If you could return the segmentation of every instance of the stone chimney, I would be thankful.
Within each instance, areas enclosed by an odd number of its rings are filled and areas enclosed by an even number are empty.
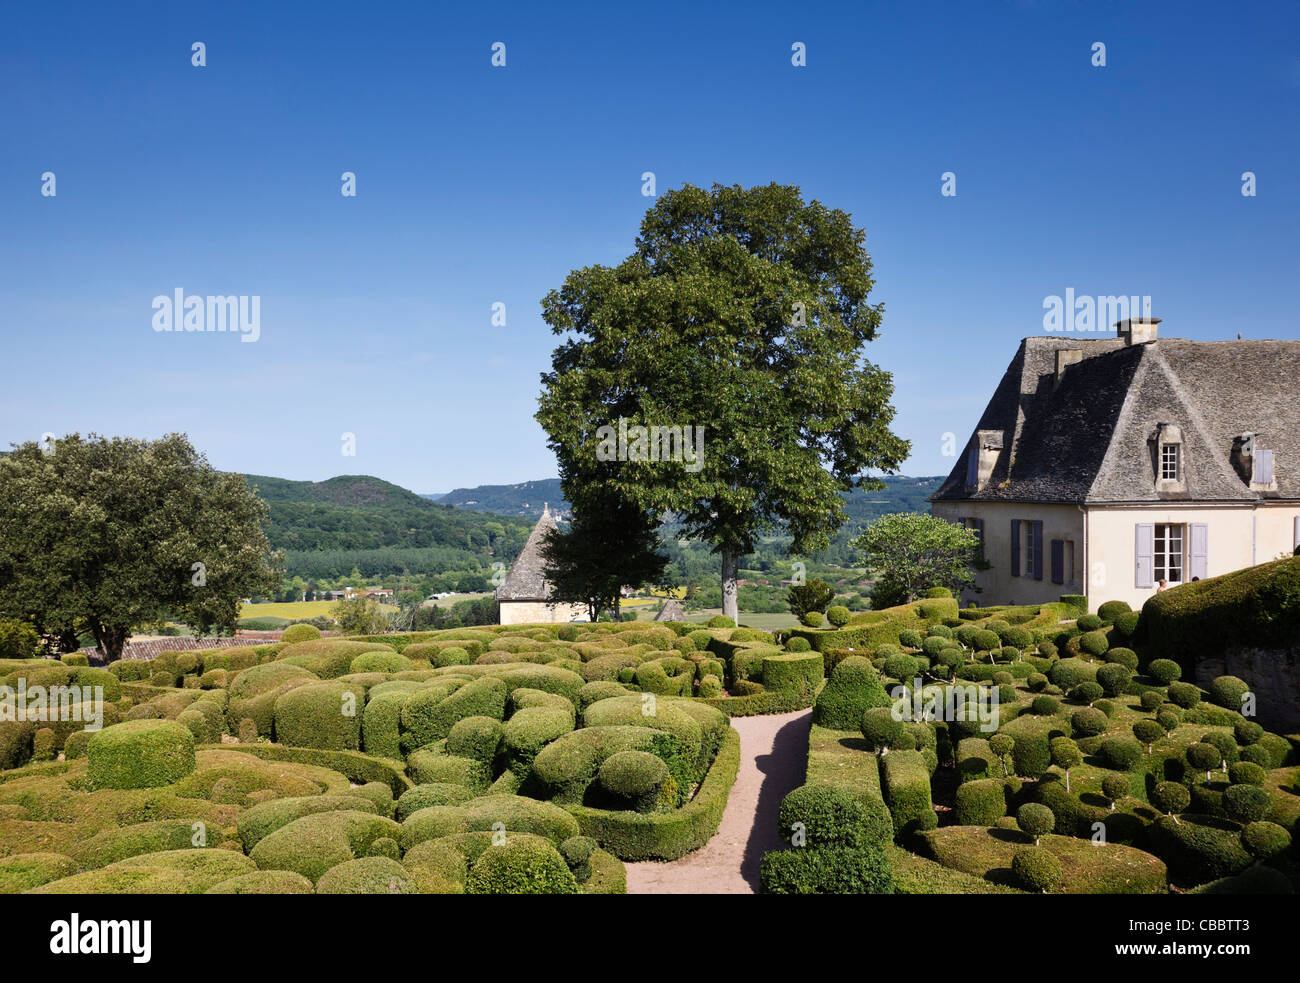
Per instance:
[[[1056,349],[1055,354],[1055,369],[1054,388],[1059,387],[1067,367],[1081,361],[1083,354],[1082,349]]]
[[[966,485],[969,490],[981,490],[987,484],[1004,444],[1004,430],[977,430],[973,441],[968,451]]]
[[[1146,316],[1142,317],[1132,317],[1116,322],[1117,336],[1129,346],[1157,341],[1158,326],[1163,319],[1157,317]]]

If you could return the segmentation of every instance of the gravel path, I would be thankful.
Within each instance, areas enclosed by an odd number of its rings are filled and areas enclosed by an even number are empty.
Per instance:
[[[781,846],[777,833],[777,812],[784,795],[804,782],[811,709],[793,713],[735,718],[731,723],[741,737],[741,762],[718,831],[704,847],[672,862],[636,862],[627,864],[628,894],[757,894],[760,859],[765,852]]]

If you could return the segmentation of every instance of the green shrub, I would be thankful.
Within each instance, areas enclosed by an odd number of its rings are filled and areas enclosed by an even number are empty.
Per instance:
[[[1223,807],[1229,818],[1239,823],[1246,824],[1263,820],[1268,813],[1271,803],[1270,795],[1262,788],[1252,784],[1231,784],[1223,794]]]
[[[261,838],[248,855],[262,870],[284,870],[296,872],[315,882],[327,872],[338,865],[367,855],[374,841],[384,837],[395,838],[401,835],[401,827],[392,820],[359,810],[340,810],[310,814],[292,821]]]
[[[1079,647],[1082,652],[1093,657],[1099,657],[1105,654],[1109,647],[1109,642],[1105,631],[1088,631],[1079,638]]]
[[[1055,827],[1055,817],[1051,809],[1039,803],[1026,803],[1020,806],[1016,816],[1017,827],[1027,835],[1033,837],[1036,847],[1041,837],[1051,833]]]
[[[1186,786],[1178,782],[1164,781],[1157,784],[1151,794],[1151,801],[1160,811],[1172,817],[1184,812],[1190,804],[1190,794]]]
[[[322,637],[320,630],[309,624],[301,623],[291,625],[284,630],[280,640],[286,644],[290,644],[318,639]]]
[[[617,799],[629,803],[636,812],[649,813],[662,806],[668,808],[676,804],[676,788],[669,789],[666,801],[663,793],[665,784],[672,780],[668,767],[661,759],[647,752],[634,750],[619,751],[604,760],[597,773],[597,780],[602,789]]]
[[[237,821],[237,835],[245,852],[249,853],[261,839],[296,820],[308,815],[336,811],[377,812],[372,803],[365,801],[359,802],[357,796],[328,794],[279,798],[255,804],[242,812]]]
[[[405,868],[392,857],[372,855],[342,863],[323,874],[317,883],[315,890],[316,894],[412,894],[419,893],[416,883]]]
[[[817,611],[808,611],[802,616],[801,621],[804,626],[811,628],[820,628],[825,620],[823,614]]]
[[[811,650],[811,646],[807,639],[799,636],[793,636],[785,642],[785,649],[790,652],[794,653],[807,652]]]
[[[1252,857],[1242,845],[1239,825],[1226,820],[1197,814],[1183,814],[1177,821],[1171,816],[1162,817],[1148,828],[1154,852],[1166,862],[1171,875],[1186,883],[1197,884],[1233,875],[1250,865]]]
[[[276,742],[289,746],[317,748],[328,750],[358,750],[361,745],[362,719],[366,694],[362,687],[341,681],[326,681],[295,687],[282,695],[275,701],[274,716]]]
[[[1242,700],[1250,691],[1249,685],[1243,680],[1237,677],[1225,675],[1216,678],[1210,682],[1207,691],[1211,701],[1221,707],[1240,712],[1243,705]]]
[[[930,774],[922,752],[909,750],[890,753],[881,757],[882,790],[894,824],[896,836],[903,836],[933,828],[937,823],[931,800]]]
[[[760,892],[766,894],[893,894],[893,882],[887,857],[879,846],[853,848],[837,847],[806,847],[798,849],[771,851],[764,855],[760,864]]]
[[[568,839],[560,844],[559,851],[575,878],[580,884],[585,883],[590,879],[592,872],[592,857],[598,850],[598,843],[592,838],[579,835]]]
[[[866,749],[879,754],[900,746],[906,733],[902,721],[894,716],[893,708],[887,707],[873,707],[864,711],[861,722],[861,731],[865,740]]]
[[[1012,873],[1021,886],[1028,891],[1046,893],[1059,884],[1062,876],[1062,868],[1058,859],[1049,851],[1040,846],[1021,848],[1013,855],[1011,867]]]
[[[1143,747],[1135,739],[1124,736],[1112,736],[1104,739],[1099,746],[1098,753],[1107,767],[1120,771],[1127,771],[1133,768],[1143,755]]]
[[[61,854],[46,852],[35,852],[0,858],[0,895],[19,894],[50,882],[75,874],[79,869],[77,863],[70,858]]]
[[[478,760],[490,765],[496,757],[503,740],[503,723],[494,717],[480,716],[461,718],[451,728],[446,739],[447,754]]]
[[[1292,840],[1290,833],[1281,825],[1266,821],[1252,821],[1245,826],[1241,833],[1241,843],[1250,855],[1260,861],[1267,861],[1282,854],[1290,847]]]
[[[465,887],[466,894],[577,894],[580,890],[576,878],[558,849],[549,843],[535,841],[507,840],[504,844],[490,847],[480,855],[470,871]]]
[[[1097,614],[1083,614],[1076,619],[1076,627],[1082,632],[1087,633],[1097,631],[1103,627],[1103,621]]]
[[[274,706],[279,696],[293,688],[321,681],[313,672],[298,666],[276,661],[244,669],[235,676],[228,689],[227,720],[233,730],[246,718],[253,721],[259,734],[269,736],[273,734]]]
[[[770,655],[763,658],[763,685],[767,690],[789,694],[803,702],[803,706],[811,705],[813,697],[824,676],[824,661],[820,653],[787,653],[778,655]]]
[[[873,707],[888,707],[890,702],[876,670],[869,660],[860,656],[850,656],[839,663],[832,672],[830,678],[817,697],[813,712],[813,722],[820,726],[838,730],[854,730],[860,728],[864,711]]]
[[[473,791],[463,785],[448,783],[428,783],[414,786],[402,793],[395,803],[395,814],[398,821],[403,822],[419,810],[436,806],[458,804],[472,797]]]
[[[840,628],[847,624],[850,620],[851,614],[847,607],[840,605],[835,605],[828,608],[826,612],[826,619],[833,627]]]
[[[778,828],[782,839],[787,843],[793,843],[797,833],[802,832],[802,847],[857,847],[872,844],[882,845],[892,841],[894,832],[891,818],[883,802],[873,796],[859,797],[850,788],[818,782],[804,785],[791,791],[782,802],[778,814]]]
[[[1109,624],[1114,622],[1119,615],[1133,611],[1127,602],[1121,600],[1105,601],[1098,607],[1097,616],[1105,623]]]
[[[1071,725],[1074,735],[1086,737],[1100,735],[1108,729],[1108,719],[1102,711],[1093,707],[1084,707],[1075,711],[1071,716]]]
[[[461,685],[449,694],[434,685],[411,694],[402,706],[401,717],[405,743],[408,748],[419,748],[446,737],[455,722],[467,716],[488,716],[500,719],[504,718],[507,686],[501,678],[494,676],[483,676]]]
[[[350,673],[356,673],[377,672],[382,673],[395,673],[413,668],[413,664],[409,658],[396,652],[380,651],[374,651],[361,654],[353,659],[350,665]]]
[[[160,720],[137,720],[114,725],[93,734],[87,746],[88,767],[87,776],[89,784],[95,788],[134,789],[168,785],[193,772],[196,766],[194,737],[187,727],[175,722]]]
[[[731,628],[735,628],[735,623],[730,617],[722,615],[718,615],[709,619],[706,625],[709,629]]]
[[[1206,781],[1209,782],[1209,772],[1219,767],[1222,761],[1222,755],[1218,748],[1208,742],[1198,742],[1190,745],[1186,750],[1185,754],[1187,762],[1193,769],[1206,773]]]
[[[964,782],[957,787],[955,802],[955,816],[958,825],[983,826],[991,826],[1006,814],[1006,795],[1004,782],[997,778],[990,778]]]
[[[1053,696],[1043,694],[1033,698],[1030,705],[1030,712],[1035,715],[1046,716],[1051,716],[1056,714],[1060,705],[1059,701]]]

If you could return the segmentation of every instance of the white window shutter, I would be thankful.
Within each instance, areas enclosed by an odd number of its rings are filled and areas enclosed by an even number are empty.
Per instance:
[[[1208,575],[1208,524],[1192,524],[1189,558],[1190,562],[1190,576],[1205,579]]]

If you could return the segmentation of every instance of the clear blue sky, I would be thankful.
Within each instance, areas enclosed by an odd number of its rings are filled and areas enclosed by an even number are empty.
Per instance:
[[[572,268],[624,258],[646,206],[640,174],[654,170],[659,185],[790,182],[865,226],[885,312],[883,334],[866,355],[895,374],[898,432],[915,443],[906,474],[947,473],[943,433],[964,441],[1021,336],[1042,333],[1043,298],[1056,293],[1150,295],[1166,336],[1300,338],[1295,306],[1300,208],[1300,8],[1291,3],[989,3],[484,4],[296,3],[6,4],[0,16],[0,444],[74,430],[146,436],[184,430],[218,468],[309,479],[369,472],[421,492],[554,476],[555,464],[531,415],[555,339],[540,320],[538,300]],[[153,332],[151,299],[182,287],[187,293],[261,296],[261,338]],[[344,170],[357,173],[358,197],[339,194]],[[506,42],[506,68],[490,67],[492,42]],[[957,174],[957,197],[940,196],[942,172]],[[1241,196],[1241,173],[1256,172],[1258,196]],[[807,68],[791,67],[793,42],[807,44]],[[193,41],[206,43],[207,67],[191,66]],[[56,173],[57,197],[40,195],[43,172]],[[507,326],[490,325],[494,301],[507,304]],[[341,455],[342,432],[356,433],[356,458]],[[1091,66],[1094,41],[1106,43],[1107,67]]]

